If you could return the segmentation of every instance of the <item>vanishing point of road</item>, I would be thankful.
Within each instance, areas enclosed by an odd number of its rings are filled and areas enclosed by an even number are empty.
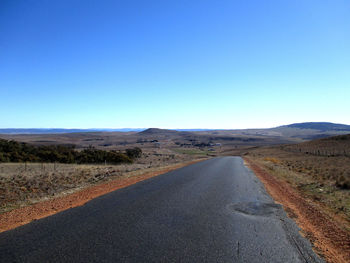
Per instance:
[[[310,243],[299,234],[297,225],[287,217],[282,207],[274,202],[252,171],[245,167],[240,157],[221,157],[200,162],[138,183],[129,187],[115,191],[95,199],[82,206],[71,209],[0,234],[0,262],[260,262],[322,262],[311,249]]]

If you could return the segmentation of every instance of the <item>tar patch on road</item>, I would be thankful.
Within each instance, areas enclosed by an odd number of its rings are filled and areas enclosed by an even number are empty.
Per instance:
[[[256,216],[269,216],[273,214],[276,214],[276,212],[281,210],[282,206],[278,204],[274,203],[269,203],[257,201],[253,201],[255,202],[246,202],[234,203],[229,205],[229,209],[234,212],[236,212],[247,215]]]

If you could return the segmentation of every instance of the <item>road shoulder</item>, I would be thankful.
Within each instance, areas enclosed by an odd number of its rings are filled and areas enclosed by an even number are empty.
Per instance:
[[[244,160],[248,167],[252,169],[257,176],[263,183],[267,191],[278,203],[282,204],[288,215],[296,221],[298,225],[302,230],[302,234],[310,240],[314,246],[315,251],[323,257],[329,262],[350,262],[350,236],[349,232],[340,227],[339,224],[327,215],[316,205],[312,201],[304,197],[294,188],[287,182],[277,178],[268,173],[266,169],[262,165],[250,158],[245,157]]]

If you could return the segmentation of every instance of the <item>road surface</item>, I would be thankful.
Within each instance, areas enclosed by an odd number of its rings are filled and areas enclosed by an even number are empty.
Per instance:
[[[113,192],[93,200],[83,206],[71,209],[0,234],[0,262],[260,262],[322,262],[314,253],[309,242],[299,235],[297,226],[286,215],[280,205],[275,204],[253,172],[244,166],[243,161],[240,157],[220,157],[194,164]]]

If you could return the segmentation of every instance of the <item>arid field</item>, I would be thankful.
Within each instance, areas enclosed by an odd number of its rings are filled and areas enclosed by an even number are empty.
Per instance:
[[[342,216],[350,223],[350,163],[349,148],[350,136],[339,136],[293,145],[284,145],[276,147],[264,147],[252,149],[244,153],[246,157],[250,158],[267,168],[270,173],[277,177],[284,179],[309,198],[322,205],[332,214],[333,213]]]
[[[141,157],[131,164],[121,164],[117,165],[109,164],[73,164],[51,163],[0,163],[0,213],[11,210],[19,206],[23,206],[43,200],[53,198],[80,190],[92,185],[121,177],[126,175],[130,176],[152,171],[167,166],[186,162],[198,158],[206,157],[206,154],[183,154],[163,149],[155,149],[153,150],[144,152]]]

